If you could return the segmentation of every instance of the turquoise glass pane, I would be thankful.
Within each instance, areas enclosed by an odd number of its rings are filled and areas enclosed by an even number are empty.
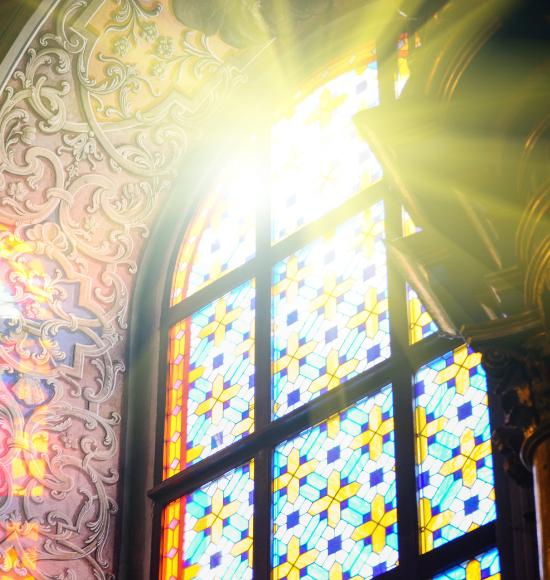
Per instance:
[[[165,479],[202,459],[224,448],[253,431],[254,387],[254,345],[255,285],[252,281],[237,288],[171,328],[170,335],[169,368],[165,430]]]
[[[395,567],[398,561],[397,511],[396,496],[392,386],[387,386],[378,393],[277,447],[274,456],[274,469],[273,520],[274,524],[273,561],[273,579],[278,580],[285,578],[302,578],[306,580],[329,580],[333,578],[370,578]]]
[[[384,205],[379,202],[318,240],[276,265],[273,270],[273,370],[274,416],[279,417],[313,399],[391,356],[390,345],[387,284],[386,249],[384,243]]]
[[[418,472],[419,511],[421,530],[421,552],[427,552],[491,521],[496,518],[493,469],[486,375],[480,363],[481,355],[472,351],[465,345],[446,354],[420,369],[417,374],[415,383],[416,405],[416,445]]]
[[[204,486],[194,493],[172,502],[163,509],[163,530],[161,562],[161,580],[252,580],[253,497],[254,491],[253,462],[226,474],[215,481]]]
[[[434,580],[500,580],[501,576],[500,571],[500,567],[499,554],[496,548],[477,557],[434,577]]]

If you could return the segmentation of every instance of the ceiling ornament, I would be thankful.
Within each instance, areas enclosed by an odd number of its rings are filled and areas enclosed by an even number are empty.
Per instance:
[[[269,0],[265,1],[255,0],[206,0],[199,2],[192,0],[173,0],[173,8],[176,18],[186,26],[201,31],[208,37],[218,34],[224,42],[237,48],[243,48],[264,43],[277,36],[287,36],[295,32],[298,24],[313,17],[327,13],[333,4],[333,0]]]

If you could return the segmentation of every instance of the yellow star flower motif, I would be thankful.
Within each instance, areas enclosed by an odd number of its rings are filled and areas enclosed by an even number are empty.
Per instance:
[[[447,367],[438,373],[434,381],[437,384],[442,384],[455,377],[456,387],[456,392],[463,395],[470,386],[470,369],[481,363],[481,353],[468,354],[467,345],[464,345],[454,351],[454,364]]]
[[[316,561],[320,551],[314,550],[310,550],[300,555],[300,546],[298,537],[293,536],[288,544],[287,557],[286,562],[276,567],[273,572],[273,576],[274,580],[280,580],[284,578],[288,580],[299,580],[300,576],[300,570]]]
[[[371,504],[371,521],[365,523],[355,529],[351,537],[355,542],[371,536],[373,551],[378,554],[382,551],[386,544],[386,528],[397,522],[397,509],[393,509],[387,512],[385,510],[384,497],[377,493]]]
[[[314,269],[314,264],[310,264],[301,269],[298,269],[298,260],[296,256],[292,256],[289,260],[287,264],[286,278],[273,286],[272,294],[276,296],[286,290],[286,299],[288,303],[292,303],[297,298],[298,292],[298,283],[312,273]]]
[[[237,345],[232,353],[233,356],[237,357],[243,354],[247,351],[249,351],[249,358],[250,364],[254,365],[255,357],[255,324],[253,321],[250,326],[249,338],[244,340],[243,342]]]
[[[343,574],[342,565],[336,561],[332,566],[329,571],[329,575],[328,580],[343,580]],[[350,580],[362,580],[364,579],[358,575],[351,578]]]
[[[331,123],[331,112],[344,103],[347,98],[345,94],[339,96],[334,99],[331,99],[330,89],[326,88],[320,94],[319,108],[310,114],[305,121],[306,126],[311,124],[318,120],[320,121],[320,128],[323,129]]]
[[[374,252],[375,248],[375,237],[384,231],[385,227],[385,221],[382,220],[375,224],[372,216],[372,212],[366,211],[362,219],[362,232],[350,240],[349,247],[350,251],[360,245],[362,246],[363,256],[367,258],[370,258]]]
[[[337,312],[337,298],[344,294],[352,288],[355,280],[351,279],[346,280],[339,284],[336,283],[336,276],[331,271],[326,277],[324,287],[324,293],[312,300],[308,307],[308,312],[313,312],[323,307],[325,312],[325,318],[328,320],[332,320]]]
[[[249,530],[248,537],[239,541],[235,543],[230,553],[233,556],[238,556],[244,553],[244,552],[248,552],[248,563],[251,568],[253,564],[253,518],[250,518],[249,523]]]
[[[432,322],[433,320],[428,311],[422,312],[422,305],[419,298],[414,298],[409,301],[408,305],[409,321],[409,330],[410,344],[413,344],[423,339],[423,328]]]
[[[220,346],[225,338],[225,327],[237,319],[244,309],[240,308],[237,308],[227,313],[227,303],[225,299],[220,299],[215,308],[215,320],[203,328],[199,334],[199,338],[205,338],[214,333],[214,342],[215,346]]]
[[[377,461],[381,455],[383,450],[383,436],[394,429],[394,421],[392,417],[382,422],[382,410],[380,406],[375,405],[369,414],[369,429],[363,433],[355,437],[349,447],[354,450],[369,444],[369,454],[372,461]]]
[[[246,432],[252,433],[254,430],[254,418],[255,414],[254,407],[254,397],[252,397],[249,404],[248,415],[249,416],[235,424],[235,425],[231,432],[232,435],[237,436],[241,435]]]
[[[335,439],[340,431],[340,416],[337,414],[329,418],[327,422],[327,434],[330,439]]]
[[[455,515],[451,510],[444,511],[432,516],[431,503],[429,499],[421,497],[419,509],[421,533],[421,545],[422,553],[425,553],[433,549],[433,532],[449,524]]]
[[[286,351],[288,353],[273,363],[273,372],[277,373],[286,367],[287,371],[288,381],[293,384],[300,374],[300,369],[299,365],[300,359],[304,358],[314,350],[317,345],[317,342],[311,341],[301,346],[299,344],[299,340],[298,333],[294,332],[289,337]]]
[[[224,378],[222,375],[218,375],[212,384],[212,396],[208,399],[198,405],[196,412],[197,415],[202,415],[208,411],[212,411],[212,424],[217,425],[221,422],[224,413],[223,404],[237,395],[241,389],[241,385],[235,385],[224,390]]]
[[[208,528],[211,528],[211,541],[216,545],[221,538],[223,533],[223,521],[232,515],[236,513],[242,502],[236,501],[232,502],[224,506],[224,499],[222,489],[217,489],[212,496],[211,513],[199,519],[194,526],[194,531],[200,532]]]
[[[461,437],[460,444],[460,448],[461,454],[445,462],[439,471],[442,475],[446,476],[461,470],[463,483],[466,487],[471,488],[477,479],[477,461],[485,457],[491,453],[491,440],[486,441],[476,446],[474,432],[468,428]]]
[[[331,350],[326,359],[326,373],[313,381],[308,390],[314,393],[324,388],[331,390],[339,385],[342,378],[354,371],[359,361],[352,359],[340,365],[339,358],[339,354],[336,349]]]
[[[482,578],[481,573],[481,563],[477,559],[473,559],[467,564],[466,569],[466,577],[468,580],[471,578],[473,579]],[[488,580],[500,580],[500,573],[487,579]]]
[[[351,483],[341,488],[340,475],[339,471],[333,471],[328,478],[327,483],[327,490],[326,495],[313,503],[310,508],[308,513],[312,515],[316,515],[323,511],[327,510],[328,520],[329,526],[335,528],[341,518],[341,510],[340,503],[355,495],[360,490],[360,484],[356,482]]]
[[[417,407],[415,412],[416,418],[416,434],[417,432],[416,444],[417,458],[418,464],[422,464],[428,455],[428,438],[443,430],[448,421],[446,417],[441,417],[427,424],[426,415],[426,410],[422,407]]]
[[[346,326],[351,329],[355,328],[364,323],[366,333],[369,338],[374,338],[379,330],[379,322],[378,315],[388,310],[388,300],[384,299],[378,302],[377,297],[377,290],[373,287],[369,287],[365,294],[365,309],[352,317],[351,317]]]
[[[300,466],[300,455],[298,449],[292,449],[288,456],[286,473],[285,473],[274,480],[274,490],[279,491],[286,487],[287,489],[287,500],[293,504],[299,496],[300,492],[300,479],[314,472],[319,462],[318,460],[311,460]]]

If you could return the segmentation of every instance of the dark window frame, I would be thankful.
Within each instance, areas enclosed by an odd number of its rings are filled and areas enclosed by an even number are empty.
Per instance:
[[[271,247],[270,209],[267,203],[257,217],[257,256],[174,306],[170,307],[170,294],[179,251],[187,230],[211,184],[206,183],[192,205],[172,251],[161,312],[154,486],[147,494],[153,502],[153,534],[150,578],[159,578],[162,509],[169,503],[194,491],[253,458],[255,462],[253,564],[254,580],[271,579],[271,547],[272,537],[271,484],[273,451],[277,445],[391,384],[393,389],[395,432],[395,454],[399,540],[399,566],[377,577],[381,579],[427,579],[440,572],[499,546],[502,580],[514,579],[513,546],[509,531],[511,526],[508,483],[502,469],[500,460],[493,450],[497,519],[425,554],[420,554],[416,476],[413,385],[414,375],[421,366],[463,344],[461,340],[432,335],[409,347],[408,319],[405,282],[389,258],[387,259],[391,357],[356,377],[276,420],[271,419],[271,268],[280,261],[380,200],[384,200],[386,239],[402,237],[402,207],[385,178],[356,194],[342,205]],[[252,278],[256,278],[256,300],[255,425],[264,425],[253,433],[162,482],[164,445],[164,427],[170,327]],[[393,74],[396,69],[397,35],[405,30],[396,28],[387,35],[393,42],[377,39],[377,56],[381,106],[395,98]],[[269,126],[255,128],[267,176],[269,160]],[[489,409],[492,429],[501,425],[502,416],[489,386]],[[339,45],[331,50],[336,57],[344,50]]]

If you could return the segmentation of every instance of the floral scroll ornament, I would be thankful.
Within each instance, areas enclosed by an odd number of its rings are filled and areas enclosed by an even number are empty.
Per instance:
[[[10,196],[15,200],[18,201],[23,201],[28,192],[27,188],[20,182],[15,183],[9,183],[6,194]]]
[[[143,37],[148,43],[153,43],[157,37],[158,39],[159,33],[155,22],[144,22],[141,26],[140,37]]]
[[[187,31],[184,35],[181,53],[176,53],[173,39],[168,37],[159,37],[154,54],[149,56],[156,60],[151,68],[151,76],[163,81],[175,64],[176,72],[174,82],[179,82],[182,76],[185,64],[192,62],[191,73],[195,79],[201,79],[205,73],[211,73],[223,66],[223,61],[212,52],[207,37],[195,31]]]
[[[131,50],[132,50],[133,46],[129,40],[124,37],[116,39],[113,43],[113,54],[123,56],[121,57],[126,57]]]
[[[102,32],[113,36],[111,56],[93,53],[97,37],[86,27],[91,13],[97,13],[105,0],[65,0],[53,13],[44,33],[33,40],[0,98],[0,379],[0,571],[9,578],[32,577],[38,580],[114,580],[108,547],[113,544],[112,522],[117,512],[119,398],[112,396],[122,388],[123,359],[131,288],[141,250],[158,202],[171,185],[165,178],[176,173],[186,151],[189,130],[196,133],[220,111],[236,83],[247,80],[243,72],[256,53],[223,62],[210,48],[206,36],[186,30],[181,44],[160,33],[154,20],[161,11],[160,1],[147,11],[138,0],[118,0],[113,24]],[[212,74],[196,99],[182,98],[178,90],[166,95],[154,93],[149,79],[141,77],[135,66],[121,60],[143,42],[150,43],[151,61],[159,65],[157,75],[185,74],[193,81]],[[131,95],[144,90],[159,100],[145,111],[131,109]],[[93,58],[104,64],[104,79],[90,78],[88,67]],[[104,111],[107,123],[98,122],[96,111]]]
[[[117,4],[122,7],[113,18],[115,24],[109,27],[104,31],[107,33],[113,31],[128,33],[127,35],[116,40],[113,46],[114,51],[119,50],[113,54],[119,54],[124,56],[134,47],[129,39],[132,39],[139,48],[140,44],[140,37],[145,39],[148,42],[152,42],[158,36],[158,32],[156,28],[156,23],[149,23],[148,19],[158,16],[162,9],[160,2],[151,10],[147,10],[140,5],[139,0],[116,0]]]
[[[103,154],[97,148],[97,143],[94,137],[93,131],[78,134],[74,136],[64,135],[63,140],[66,146],[58,147],[57,152],[58,156],[63,152],[68,152],[73,155],[74,162],[66,167],[67,175],[67,179],[65,182],[65,187],[69,186],[71,181],[79,174],[78,166],[80,161],[87,161],[90,165],[91,169],[95,171],[96,167],[94,160],[99,161],[103,160]]]

